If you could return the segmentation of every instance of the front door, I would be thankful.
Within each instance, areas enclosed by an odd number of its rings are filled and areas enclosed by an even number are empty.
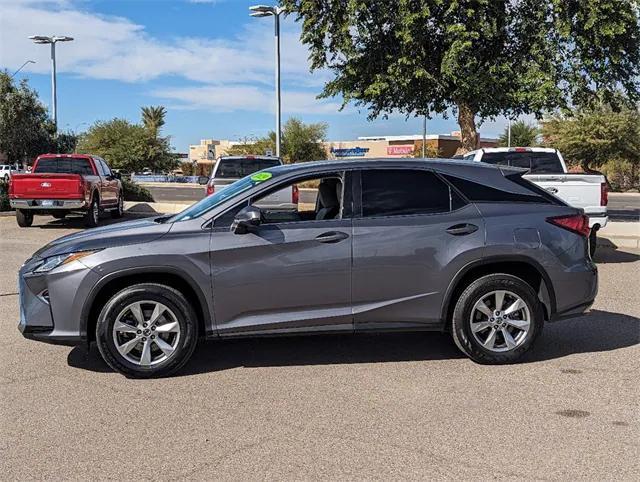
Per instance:
[[[234,234],[225,226],[214,228],[211,238],[210,256],[213,280],[213,298],[217,330],[220,335],[237,335],[253,333],[279,333],[313,331],[353,331],[351,308],[351,255],[352,221],[350,213],[341,208],[324,220],[310,206],[311,212],[269,214],[276,222],[266,220],[252,232],[245,234]],[[292,189],[290,183],[282,189]],[[257,199],[253,204],[260,205]],[[295,216],[283,222],[289,216]]]

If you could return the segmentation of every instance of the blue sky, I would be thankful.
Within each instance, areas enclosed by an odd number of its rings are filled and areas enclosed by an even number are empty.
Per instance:
[[[13,71],[29,58],[36,61],[18,74],[16,78],[26,78],[45,104],[50,105],[50,65],[48,47],[34,44],[27,37],[31,35],[71,35],[77,40],[58,46],[58,116],[60,128],[81,131],[94,121],[119,117],[138,122],[140,106],[163,105],[169,109],[164,134],[171,135],[173,147],[182,152],[202,138],[231,139],[263,135],[274,127],[273,84],[273,19],[257,19],[248,17],[248,9],[256,0],[0,0],[0,67]],[[282,49],[283,59],[283,119],[294,115],[307,122],[326,121],[329,125],[329,140],[348,140],[358,136],[418,134],[422,128],[422,120],[398,115],[370,122],[365,111],[350,107],[339,113],[340,99],[315,99],[331,73],[325,71],[309,73],[306,48],[299,41],[300,27],[290,18],[283,21]],[[434,118],[428,122],[428,133],[447,133],[458,128],[454,119]],[[504,118],[481,126],[482,136],[496,136],[504,129]]]

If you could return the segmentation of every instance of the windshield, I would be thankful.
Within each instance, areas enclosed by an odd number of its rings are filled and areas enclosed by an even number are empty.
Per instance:
[[[274,170],[257,172],[234,182],[226,187],[205,198],[176,215],[168,221],[170,222],[183,221],[196,218],[200,216],[233,197],[239,195],[257,185],[270,179],[279,174]]]
[[[221,158],[218,162],[217,170],[214,177],[223,179],[228,178],[241,178],[261,170],[277,166],[281,164],[278,159],[246,158]]]

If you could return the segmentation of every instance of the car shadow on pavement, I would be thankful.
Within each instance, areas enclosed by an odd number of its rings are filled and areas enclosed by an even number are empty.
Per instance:
[[[449,334],[419,332],[396,334],[325,335],[267,338],[215,340],[200,343],[192,359],[176,376],[192,375],[243,367],[293,366],[362,363],[375,363],[442,360],[464,358],[454,345]],[[640,318],[622,314],[595,310],[588,315],[547,325],[534,350],[524,357],[523,363],[537,362],[559,358],[574,354],[610,351],[635,345],[640,343]],[[68,356],[68,364],[73,367],[96,372],[111,372],[93,345],[89,351],[83,346],[73,348]]]
[[[604,247],[598,248],[594,257],[595,264],[616,263],[632,263],[640,260],[640,254],[632,252],[620,250],[613,246],[609,247]]]

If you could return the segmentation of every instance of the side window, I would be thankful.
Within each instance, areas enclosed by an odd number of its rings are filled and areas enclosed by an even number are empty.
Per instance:
[[[113,174],[110,168],[106,162],[105,160],[101,159],[101,163],[103,167],[105,175],[108,176],[112,176]]]
[[[98,175],[103,176],[105,176],[106,175],[101,161],[99,158],[93,158],[93,159]]]
[[[362,196],[362,217],[414,215],[423,214],[445,213],[457,208],[462,203],[459,198],[449,187],[433,173],[428,171],[407,169],[403,170],[382,169],[378,170],[363,170],[361,174]]]

